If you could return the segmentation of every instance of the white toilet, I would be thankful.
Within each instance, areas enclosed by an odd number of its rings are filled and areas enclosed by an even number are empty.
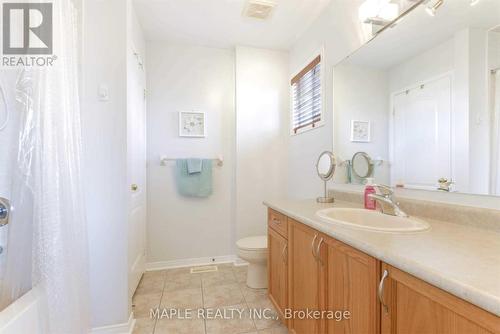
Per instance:
[[[238,249],[238,256],[249,263],[246,283],[248,287],[256,289],[261,288],[267,288],[268,284],[267,277],[267,236],[256,236],[254,237],[249,237],[241,239],[236,242]]]

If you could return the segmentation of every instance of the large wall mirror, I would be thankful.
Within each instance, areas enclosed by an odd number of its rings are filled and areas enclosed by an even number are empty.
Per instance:
[[[432,0],[424,2],[334,68],[334,151],[339,158],[347,161],[357,152],[365,152],[373,159],[381,162],[374,166],[373,176],[376,182],[403,188],[496,195],[500,194],[500,0]],[[344,178],[337,178],[336,182],[344,183],[353,182],[346,169]],[[351,163],[343,163],[344,168],[350,168]]]

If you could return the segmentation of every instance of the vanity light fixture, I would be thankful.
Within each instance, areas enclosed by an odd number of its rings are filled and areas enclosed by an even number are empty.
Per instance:
[[[363,23],[367,24],[371,24],[380,26],[384,26],[396,19],[399,15],[399,5],[390,1],[392,0],[365,0],[365,2],[360,5],[358,12],[359,20]]]
[[[476,5],[482,0],[470,0],[470,5],[471,7]]]
[[[426,12],[431,16],[435,16],[437,10],[443,5],[444,1],[445,0],[437,0],[434,4],[434,5],[426,7]]]

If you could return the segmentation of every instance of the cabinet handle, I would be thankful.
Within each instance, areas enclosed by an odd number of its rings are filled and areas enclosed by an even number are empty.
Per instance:
[[[272,221],[274,224],[280,225],[281,223],[281,221],[279,219],[275,218],[273,218]]]
[[[287,244],[285,244],[282,251],[282,259],[285,264],[287,263]]]
[[[319,255],[320,255],[320,248],[324,240],[325,239],[321,238],[316,248],[316,259],[323,267],[323,261]]]
[[[383,294],[384,292],[384,287],[385,279],[388,277],[389,273],[387,270],[384,270],[383,275],[379,284],[378,291],[378,298],[386,314],[387,312],[388,314],[388,307],[385,303]]]
[[[315,251],[315,242],[318,236],[316,233],[312,241],[311,248],[312,253],[313,257],[317,260],[317,257]]]

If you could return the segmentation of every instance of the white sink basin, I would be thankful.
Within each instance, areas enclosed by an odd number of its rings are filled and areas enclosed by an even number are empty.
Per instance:
[[[423,231],[429,229],[430,225],[425,221],[412,217],[399,217],[383,214],[381,212],[372,210],[348,208],[331,208],[321,210],[316,213],[322,220],[326,222],[340,224],[345,226],[368,230],[384,232],[395,232],[399,233]]]

